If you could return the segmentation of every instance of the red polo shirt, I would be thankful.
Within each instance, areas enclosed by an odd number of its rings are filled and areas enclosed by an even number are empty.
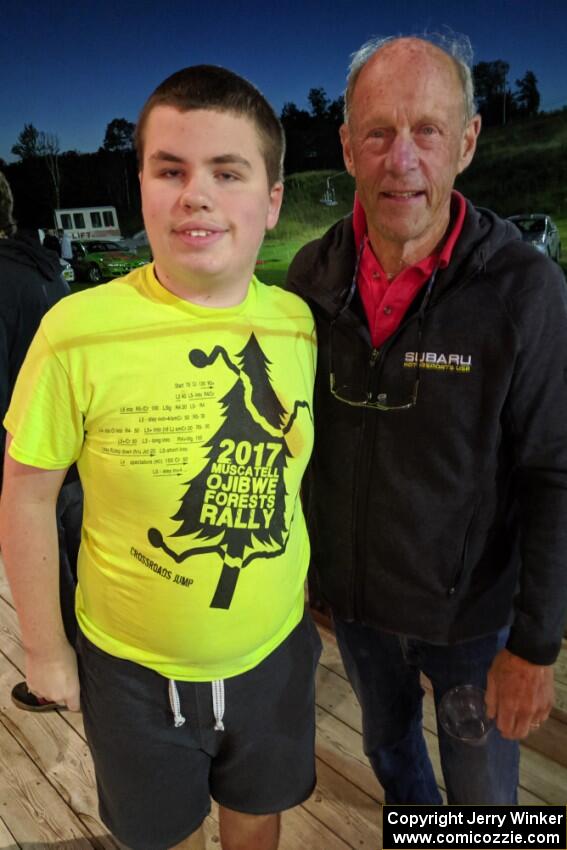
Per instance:
[[[363,243],[357,283],[367,318],[373,346],[378,349],[398,327],[415,296],[430,277],[436,267],[444,268],[448,265],[456,242],[461,232],[465,216],[466,204],[464,197],[454,190],[452,196],[452,205],[456,214],[453,226],[440,251],[435,252],[416,264],[405,269],[390,281],[373,251],[368,238],[366,216],[356,193],[353,212],[353,228],[357,253]]]

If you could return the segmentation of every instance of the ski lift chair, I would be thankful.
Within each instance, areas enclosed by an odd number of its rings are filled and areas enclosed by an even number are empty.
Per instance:
[[[326,184],[326,188],[320,200],[320,203],[329,207],[337,205],[336,195],[335,190],[331,183],[331,178],[327,178]]]

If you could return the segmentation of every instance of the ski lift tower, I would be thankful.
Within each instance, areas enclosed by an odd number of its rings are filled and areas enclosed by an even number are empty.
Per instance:
[[[335,180],[339,176],[347,172],[343,171],[338,174],[328,177],[326,181],[326,187],[324,192],[320,200],[320,203],[326,206],[335,206],[338,204],[336,197],[335,189],[331,181]]]

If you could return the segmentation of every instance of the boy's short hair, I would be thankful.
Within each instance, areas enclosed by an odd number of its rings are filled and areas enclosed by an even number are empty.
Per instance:
[[[12,236],[16,231],[16,223],[13,216],[13,211],[14,201],[10,186],[4,174],[0,171],[0,233],[8,237]]]
[[[196,65],[181,70],[173,74],[160,84],[146,102],[140,114],[135,131],[135,142],[139,166],[143,168],[144,130],[150,113],[155,106],[171,106],[182,112],[201,109],[230,113],[248,118],[256,127],[260,141],[260,146],[265,163],[270,187],[283,178],[283,160],[285,149],[285,138],[283,128],[276,114],[265,98],[249,81],[222,67],[209,65]]]

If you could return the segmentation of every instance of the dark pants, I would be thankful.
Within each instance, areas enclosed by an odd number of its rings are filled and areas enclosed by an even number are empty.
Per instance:
[[[338,643],[346,670],[362,708],[364,749],[375,772],[384,789],[386,803],[438,804],[442,802],[426,747],[422,727],[422,689],[420,683],[420,671],[429,678],[433,686],[436,711],[445,692],[458,685],[472,684],[485,689],[488,670],[496,654],[506,643],[508,628],[495,634],[451,646],[442,646],[407,637],[395,635],[355,623],[335,620]],[[516,804],[519,766],[519,746],[517,741],[505,740],[494,727],[483,746],[473,746],[450,737],[438,723],[439,748],[449,804]]]

